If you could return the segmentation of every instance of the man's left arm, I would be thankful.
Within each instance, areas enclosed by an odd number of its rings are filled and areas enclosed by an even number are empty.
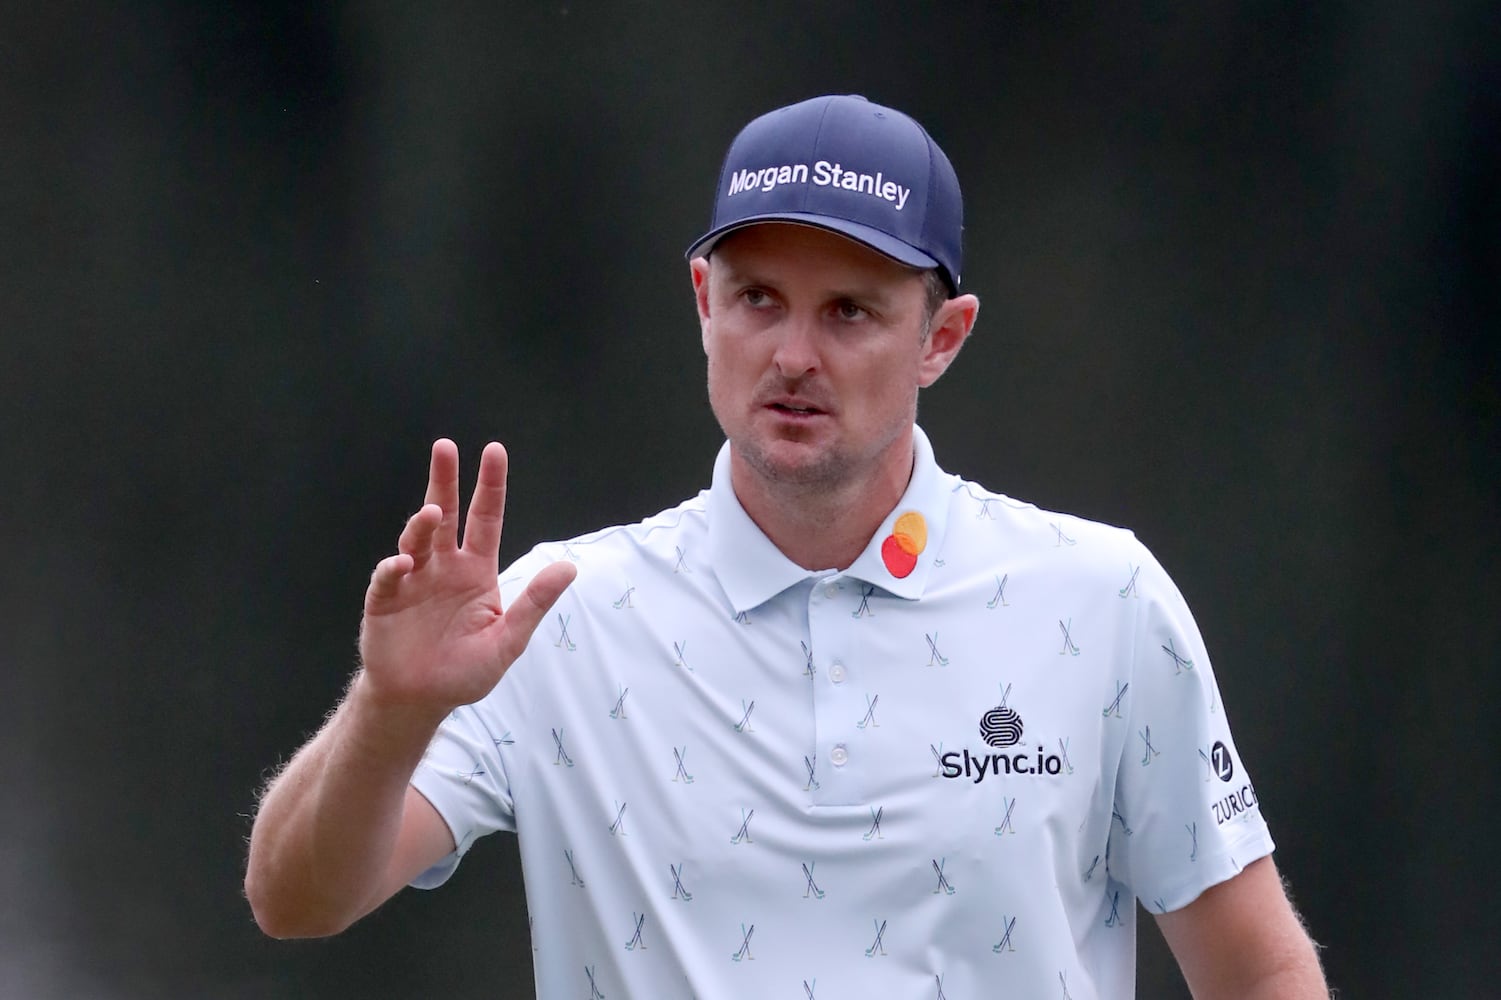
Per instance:
[[[1248,864],[1239,874],[1208,889],[1186,907],[1157,915],[1158,924],[1196,1000],[1276,998],[1280,1000],[1326,1000],[1329,996],[1316,948],[1289,900],[1270,855]]]

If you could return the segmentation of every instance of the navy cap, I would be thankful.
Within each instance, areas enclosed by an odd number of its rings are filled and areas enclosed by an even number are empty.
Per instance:
[[[910,267],[939,269],[952,295],[958,292],[962,254],[963,209],[959,184],[950,161],[921,125],[904,113],[854,96],[823,96],[775,110],[753,120],[735,137],[722,167],[710,229],[687,250],[687,258],[709,255],[718,239],[739,228],[763,222],[786,221],[818,227],[844,235]]]

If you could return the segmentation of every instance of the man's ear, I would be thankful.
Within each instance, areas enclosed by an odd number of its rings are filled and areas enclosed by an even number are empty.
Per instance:
[[[709,287],[709,260],[703,256],[690,260],[690,269],[701,330],[701,338],[707,342],[710,326]]]
[[[919,386],[926,388],[936,382],[954,360],[973,329],[978,315],[979,299],[971,293],[950,298],[941,305],[932,318],[929,333],[919,367]]]

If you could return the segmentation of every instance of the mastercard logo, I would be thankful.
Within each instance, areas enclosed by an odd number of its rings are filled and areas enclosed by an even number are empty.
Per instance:
[[[886,567],[894,577],[905,578],[915,569],[918,556],[927,546],[927,530],[926,521],[920,513],[909,511],[901,514],[893,526],[893,533],[884,540],[881,549],[882,558]]]

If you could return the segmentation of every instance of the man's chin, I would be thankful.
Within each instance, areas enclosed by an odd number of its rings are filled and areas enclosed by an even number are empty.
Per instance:
[[[807,442],[780,440],[738,449],[741,457],[750,470],[768,481],[788,485],[816,486],[824,484],[835,478],[840,464],[826,447]]]

